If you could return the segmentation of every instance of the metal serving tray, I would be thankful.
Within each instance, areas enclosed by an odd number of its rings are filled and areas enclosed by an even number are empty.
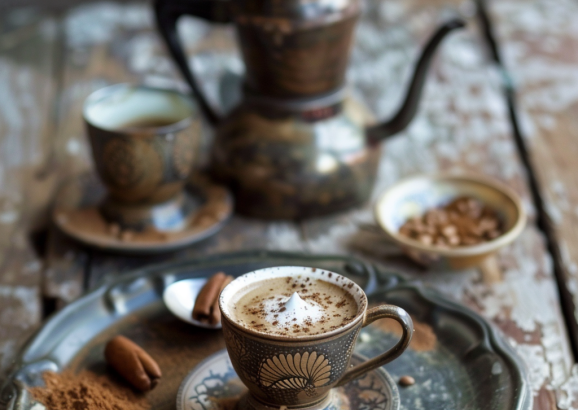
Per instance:
[[[42,385],[41,374],[45,370],[59,371],[64,369],[104,371],[103,346],[113,335],[123,334],[143,346],[159,362],[164,374],[161,384],[148,395],[153,409],[174,409],[176,395],[180,382],[193,367],[206,357],[225,347],[220,331],[200,329],[183,323],[171,315],[161,301],[164,288],[175,281],[187,278],[207,276],[221,270],[236,276],[259,268],[284,265],[314,266],[344,274],[360,284],[373,302],[388,302],[402,307],[411,313],[415,320],[430,325],[437,338],[436,346],[428,351],[409,349],[400,358],[384,367],[394,379],[407,374],[416,378],[416,385],[400,389],[401,408],[409,410],[531,409],[532,401],[527,375],[521,361],[497,331],[476,313],[441,296],[438,292],[418,284],[404,281],[398,276],[380,270],[355,258],[339,256],[315,256],[300,254],[255,251],[211,256],[207,258],[150,267],[125,274],[93,291],[69,305],[55,315],[31,338],[18,357],[13,371],[0,396],[8,405],[9,410],[29,410],[35,404],[25,386]],[[397,337],[379,327],[371,325],[363,331],[356,348],[360,354],[371,357],[389,347]]]

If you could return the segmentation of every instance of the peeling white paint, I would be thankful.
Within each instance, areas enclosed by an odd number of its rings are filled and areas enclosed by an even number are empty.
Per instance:
[[[470,31],[451,35],[443,45],[429,77],[418,116],[407,130],[385,144],[374,196],[404,176],[418,172],[472,168],[505,179],[511,186],[525,180],[520,165],[515,159],[505,107],[501,94],[499,73],[486,59],[483,48]],[[489,287],[481,283],[479,271],[473,269],[459,273],[438,273],[421,278],[451,296],[472,300],[489,320],[510,320],[525,332],[541,331],[542,345],[518,344],[517,349],[529,366],[533,389],[537,390],[552,377],[557,381],[566,370],[569,354],[564,343],[565,335],[553,306],[558,306],[557,293],[552,282],[550,260],[538,256],[543,250],[539,237],[527,229],[523,238],[501,254],[506,281]],[[418,52],[416,37],[424,38],[423,27],[432,27],[432,15],[426,10],[417,10],[408,21],[399,21],[408,14],[405,0],[369,3],[366,15],[377,15],[391,23],[387,31],[372,22],[359,26],[353,58],[355,62],[348,74],[353,87],[366,98],[368,105],[382,118],[388,117],[398,107]],[[87,47],[112,41],[121,30],[152,28],[149,5],[120,5],[113,3],[96,3],[74,9],[66,18],[66,31],[74,62],[84,65],[91,56],[84,51]],[[366,208],[349,213],[325,232],[309,239],[304,245],[299,231],[291,224],[271,224],[266,232],[268,249],[305,250],[316,253],[350,253],[352,242],[359,234],[360,224],[374,221],[371,210]],[[578,71],[571,65],[555,68],[552,82],[544,81],[549,60],[543,59],[526,66],[517,81],[538,86],[525,103],[528,108],[563,109],[577,100]],[[153,82],[174,81],[174,70],[155,35],[144,31],[130,37],[127,63],[129,70]],[[218,94],[214,79],[221,74],[214,71],[215,61],[234,72],[243,72],[238,55],[217,55],[206,51],[192,58],[193,66],[209,79],[212,98]],[[504,15],[512,15],[511,31],[534,24],[543,25],[534,11],[517,14],[518,3],[507,1],[496,5]],[[88,83],[76,84],[64,91],[64,109],[71,108],[90,91],[107,84],[101,78]],[[32,295],[29,290],[0,287],[0,297],[16,298],[23,310],[33,318],[39,307],[23,303]],[[186,22],[180,29],[191,48],[207,34],[207,26]],[[523,127],[532,135],[537,126],[554,127],[551,116],[535,120],[526,111],[522,116]],[[509,61],[517,62],[529,55],[524,43],[512,43],[505,52]],[[543,0],[549,24],[559,18],[569,24],[567,17],[551,10]],[[384,246],[377,242],[359,244],[376,256]],[[75,141],[82,141],[82,136],[75,134],[66,146],[72,153],[79,152]],[[10,107],[4,108],[0,94],[0,115],[10,115]],[[16,318],[20,311],[8,310],[0,314]],[[0,82],[6,66],[0,58]],[[525,196],[523,205],[532,213],[531,204]],[[572,86],[567,91],[558,85],[569,81]],[[565,25],[568,30],[578,37],[578,30]],[[23,106],[32,107],[33,101],[24,99]],[[19,79],[22,87],[27,77],[24,73]],[[18,128],[21,120],[15,117],[14,128]],[[556,33],[557,28],[539,27]],[[533,338],[527,334],[522,337],[529,342]],[[538,70],[539,75],[532,74],[530,67]]]
[[[0,322],[5,324],[10,323],[15,327],[23,329],[27,329],[40,322],[40,320],[39,289],[35,287],[17,286],[10,286],[0,285],[0,298],[7,299],[13,299],[17,303],[7,303],[5,308],[0,312]]]
[[[71,302],[81,296],[83,292],[82,285],[79,280],[67,280],[58,284],[58,288],[57,295],[63,300],[67,302]]]
[[[576,409],[576,407],[572,407],[573,403],[578,403],[578,365],[574,365],[572,369],[571,375],[556,391],[557,404],[558,408],[563,410],[568,409]]]
[[[41,261],[37,260],[32,260],[28,262],[27,262],[23,268],[22,272],[28,275],[35,274],[39,273],[42,267]]]
[[[70,138],[67,142],[66,144],[66,148],[67,152],[71,155],[75,155],[79,154],[82,150],[82,145],[79,140],[74,138]]]
[[[266,237],[268,238],[267,247],[268,249],[277,250],[304,251],[304,245],[300,232],[296,229],[295,224],[279,222],[268,224]]]
[[[39,163],[43,158],[41,138],[43,130],[42,128],[45,117],[42,113],[43,93],[38,91],[41,83],[44,87],[50,84],[50,79],[44,76],[29,65],[18,63],[4,56],[0,56],[0,103],[0,132],[2,136],[0,143],[0,160],[4,168],[10,168]]]
[[[542,347],[538,345],[520,344],[516,347],[517,352],[524,360],[527,366],[531,386],[535,394],[547,381],[549,376],[549,366],[544,356],[544,351]]]
[[[148,27],[153,27],[152,16],[150,5],[146,4],[130,4],[126,5],[110,2],[100,2],[85,5],[74,8],[66,17],[65,22],[66,38],[69,46],[73,48],[80,48],[110,42],[117,37],[119,32],[123,29],[142,29]],[[94,23],[98,20],[98,24]]]
[[[502,54],[518,85],[524,88],[524,92],[519,102],[525,116],[529,117],[528,111],[551,113],[562,112],[578,102],[578,72],[576,68],[576,61],[559,59],[559,53],[552,57],[563,43],[564,38],[578,39],[578,31],[575,24],[575,17],[578,13],[578,5],[574,2],[566,0],[551,1],[547,0],[535,0],[528,2],[513,0],[493,2],[492,9],[497,20],[495,26],[501,42]],[[536,117],[537,123],[544,129],[551,130],[556,128],[556,118],[550,114],[544,114]],[[537,129],[529,130],[528,136],[533,136]]]
[[[506,180],[510,185],[526,181],[510,135],[511,131],[501,90],[500,74],[486,59],[483,48],[471,33],[453,34],[445,41],[435,65],[435,75],[429,76],[420,111],[410,127],[384,145],[374,197],[404,176],[414,173],[438,171],[443,166],[450,169],[463,169],[463,164]],[[525,231],[521,239],[500,254],[505,280],[490,287],[482,283],[479,272],[474,269],[461,273],[439,273],[423,276],[423,281],[434,285],[448,295],[458,295],[472,301],[489,320],[510,321],[527,334],[522,337],[529,342],[539,332],[542,344],[549,347],[547,354],[541,345],[522,344],[520,348],[533,372],[533,387],[536,392],[546,381],[558,384],[568,374],[570,354],[565,330],[560,320],[559,302],[552,274],[551,260],[544,254],[543,241],[533,227]],[[403,23],[399,28],[380,32],[378,25],[369,24],[360,26],[353,58],[357,62],[348,73],[352,83],[367,98],[366,103],[381,117],[387,117],[397,108],[409,75],[408,70],[418,52],[412,30],[419,31],[419,27]],[[350,218],[307,241],[312,252],[348,252],[351,248],[350,238],[356,238],[360,230]],[[536,129],[535,120],[526,111],[521,116],[522,127],[531,137]],[[553,98],[561,98],[559,109],[574,99],[574,93],[558,89],[550,92]],[[511,57],[520,58],[529,54],[525,43],[515,43],[507,50]],[[356,244],[372,255],[383,255],[383,244],[374,242]],[[523,205],[531,217],[536,213],[528,196],[523,196]],[[557,74],[559,78],[578,77],[574,66],[572,71],[564,69]],[[404,7],[403,2],[391,1],[387,7]],[[519,22],[529,21],[536,16],[529,12]],[[550,117],[543,117],[542,122],[553,128]],[[531,80],[529,67],[527,76],[516,80],[524,82]],[[370,218],[371,211],[367,209],[365,213],[355,212]],[[385,6],[375,6],[377,14]],[[557,191],[561,196],[564,192],[558,185]],[[420,20],[419,16],[412,15],[412,20]],[[372,5],[368,5],[369,13],[373,12]]]
[[[7,369],[12,363],[16,355],[19,348],[16,340],[12,339],[13,340],[3,340],[0,344],[0,369]]]
[[[311,253],[319,253],[334,254],[343,253],[344,250],[348,248],[348,242],[351,236],[359,230],[358,226],[350,221],[346,223],[332,225],[325,234],[311,239],[307,241],[307,247]]]
[[[549,386],[555,388],[561,385],[567,378],[571,370],[568,366],[567,359],[568,352],[565,347],[564,334],[566,332],[561,332],[558,323],[554,322],[542,326],[542,336],[541,341],[544,348],[546,358],[550,365],[550,371]]]

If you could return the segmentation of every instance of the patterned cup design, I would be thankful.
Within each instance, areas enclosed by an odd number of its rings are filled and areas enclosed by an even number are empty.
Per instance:
[[[223,331],[228,352],[233,366],[239,377],[247,387],[255,401],[271,406],[294,408],[314,406],[326,399],[331,388],[344,384],[398,357],[409,343],[413,329],[413,325],[407,313],[398,307],[387,305],[382,305],[367,311],[367,299],[365,293],[357,284],[338,274],[314,268],[289,266],[263,269],[243,275],[229,284],[220,295],[219,302],[222,313]],[[236,323],[231,313],[234,307],[229,305],[240,295],[239,291],[246,286],[269,278],[293,276],[300,275],[328,281],[344,287],[354,298],[358,306],[358,312],[354,319],[342,327],[325,333],[307,336],[290,336],[259,333]],[[350,369],[350,361],[356,341],[362,327],[380,318],[393,318],[403,325],[404,333],[400,340],[393,348],[361,365]]]

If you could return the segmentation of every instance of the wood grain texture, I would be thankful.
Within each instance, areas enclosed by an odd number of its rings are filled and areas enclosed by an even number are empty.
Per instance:
[[[149,27],[150,23],[138,8],[132,12],[121,4],[112,4],[104,5],[99,3],[79,6],[69,10],[61,16],[61,26],[63,31],[62,58],[60,69],[60,93],[55,102],[57,106],[56,114],[57,120],[53,152],[53,162],[58,165],[60,186],[66,184],[68,180],[93,168],[91,155],[82,115],[83,100],[92,92],[111,83],[124,82],[135,82],[139,79],[129,71],[125,59],[118,61],[110,58],[110,53],[126,56],[129,45],[123,30],[129,31],[133,27]],[[86,264],[90,257],[90,251],[71,240],[67,239],[53,227],[49,233],[43,290],[47,298],[52,299],[58,307],[77,297],[84,291],[87,280]]]
[[[52,134],[51,103],[56,91],[54,64],[54,52],[57,39],[56,20],[48,15],[40,15],[31,10],[3,14],[0,18],[0,128],[0,375],[2,375],[25,337],[39,325],[42,313],[41,292],[41,280],[42,260],[36,255],[30,240],[29,232],[46,219],[46,211],[56,180],[48,165],[50,156]]]
[[[51,225],[48,233],[46,255],[43,276],[42,294],[47,303],[51,304],[53,309],[58,310],[79,297],[85,292],[85,280],[86,268],[89,256],[86,251],[71,239],[67,237],[55,227]]]
[[[505,281],[489,285],[482,282],[480,271],[472,270],[458,273],[428,272],[410,263],[375,230],[371,208],[369,204],[357,210],[300,224],[288,223],[269,223],[235,217],[217,237],[173,255],[151,258],[129,258],[89,250],[91,287],[108,277],[147,263],[211,253],[256,248],[295,250],[316,253],[353,253],[430,284],[479,312],[501,329],[526,362],[530,370],[536,409],[577,407],[574,385],[578,380],[576,369],[572,374],[572,361],[550,262],[541,234],[531,222],[519,240],[499,254],[499,262]],[[491,175],[505,182],[520,194],[529,213],[534,214],[523,171],[512,141],[498,74],[487,58],[473,20],[467,32],[452,35],[443,46],[428,82],[419,115],[408,130],[384,144],[380,169],[374,196],[405,176],[420,172],[433,172],[441,170],[467,170]],[[65,16],[66,41],[57,153],[59,162],[68,161],[71,174],[86,169],[91,162],[81,120],[80,107],[83,100],[92,90],[113,82],[136,81],[152,84],[181,84],[152,27],[150,13],[146,6],[97,3],[73,9]],[[455,6],[463,13],[471,12],[469,3],[438,1],[389,0],[367,3],[363,21],[359,28],[349,77],[356,93],[380,117],[388,117],[399,103],[419,49],[440,19],[453,14]],[[230,32],[187,20],[181,26],[189,52],[194,54],[193,65],[206,81],[204,85],[214,100],[218,100],[219,91],[216,80],[222,73],[214,68],[220,64],[236,72],[242,71]],[[59,278],[58,253],[54,252],[55,278]],[[570,2],[556,0],[572,10]],[[204,147],[211,142],[205,132]],[[526,10],[521,0],[518,7]],[[568,196],[568,206],[574,203]]]
[[[307,244],[311,252],[343,252],[352,251],[431,284],[481,313],[501,328],[531,368],[532,385],[537,398],[534,408],[555,408],[558,398],[550,392],[559,388],[571,375],[572,361],[564,323],[561,318],[557,291],[543,237],[532,221],[519,240],[500,253],[498,262],[504,274],[504,282],[489,285],[483,282],[481,272],[474,270],[458,273],[427,272],[410,265],[384,238],[368,227],[374,222],[370,207],[335,218],[327,218],[306,224]],[[401,178],[419,172],[433,172],[441,170],[463,170],[483,173],[501,180],[518,192],[532,217],[534,213],[525,179],[525,175],[510,134],[510,126],[500,87],[500,77],[487,58],[475,21],[471,21],[468,32],[451,36],[443,46],[436,66],[427,86],[421,111],[408,130],[384,144],[379,179],[376,194]],[[416,45],[422,42],[440,14],[439,6],[418,7],[418,2],[389,2],[368,6],[372,18],[358,30],[358,42],[363,41],[363,37],[376,38],[380,32],[382,45],[368,41],[357,48],[357,63],[352,70],[352,78],[374,111],[387,117],[401,96],[404,85],[395,79],[404,78],[408,62],[407,51],[414,52]],[[379,31],[387,21],[394,26],[389,30]],[[398,62],[386,55],[397,52]]]
[[[501,48],[501,55],[516,87],[519,113],[522,120],[522,132],[530,152],[530,158],[539,182],[542,195],[560,252],[557,256],[562,266],[562,283],[570,297],[566,306],[575,340],[578,339],[578,249],[576,245],[578,238],[576,227],[578,222],[577,194],[578,180],[573,169],[578,148],[576,125],[576,114],[578,110],[578,34],[575,28],[575,20],[578,16],[578,6],[575,2],[561,0],[549,1],[527,1],[510,0],[503,2],[490,2],[495,31]],[[570,379],[574,384],[565,382],[565,392],[559,395],[566,405],[578,406],[578,386],[575,375]]]

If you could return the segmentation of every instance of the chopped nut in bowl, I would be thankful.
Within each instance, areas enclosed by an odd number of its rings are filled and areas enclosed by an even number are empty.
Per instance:
[[[423,265],[432,265],[444,269],[463,269],[479,265],[488,257],[504,246],[512,242],[521,232],[525,226],[526,216],[518,195],[505,185],[487,177],[468,174],[439,174],[435,175],[422,175],[406,179],[396,184],[380,196],[375,205],[375,216],[378,223],[388,236],[395,242],[413,259]]]

